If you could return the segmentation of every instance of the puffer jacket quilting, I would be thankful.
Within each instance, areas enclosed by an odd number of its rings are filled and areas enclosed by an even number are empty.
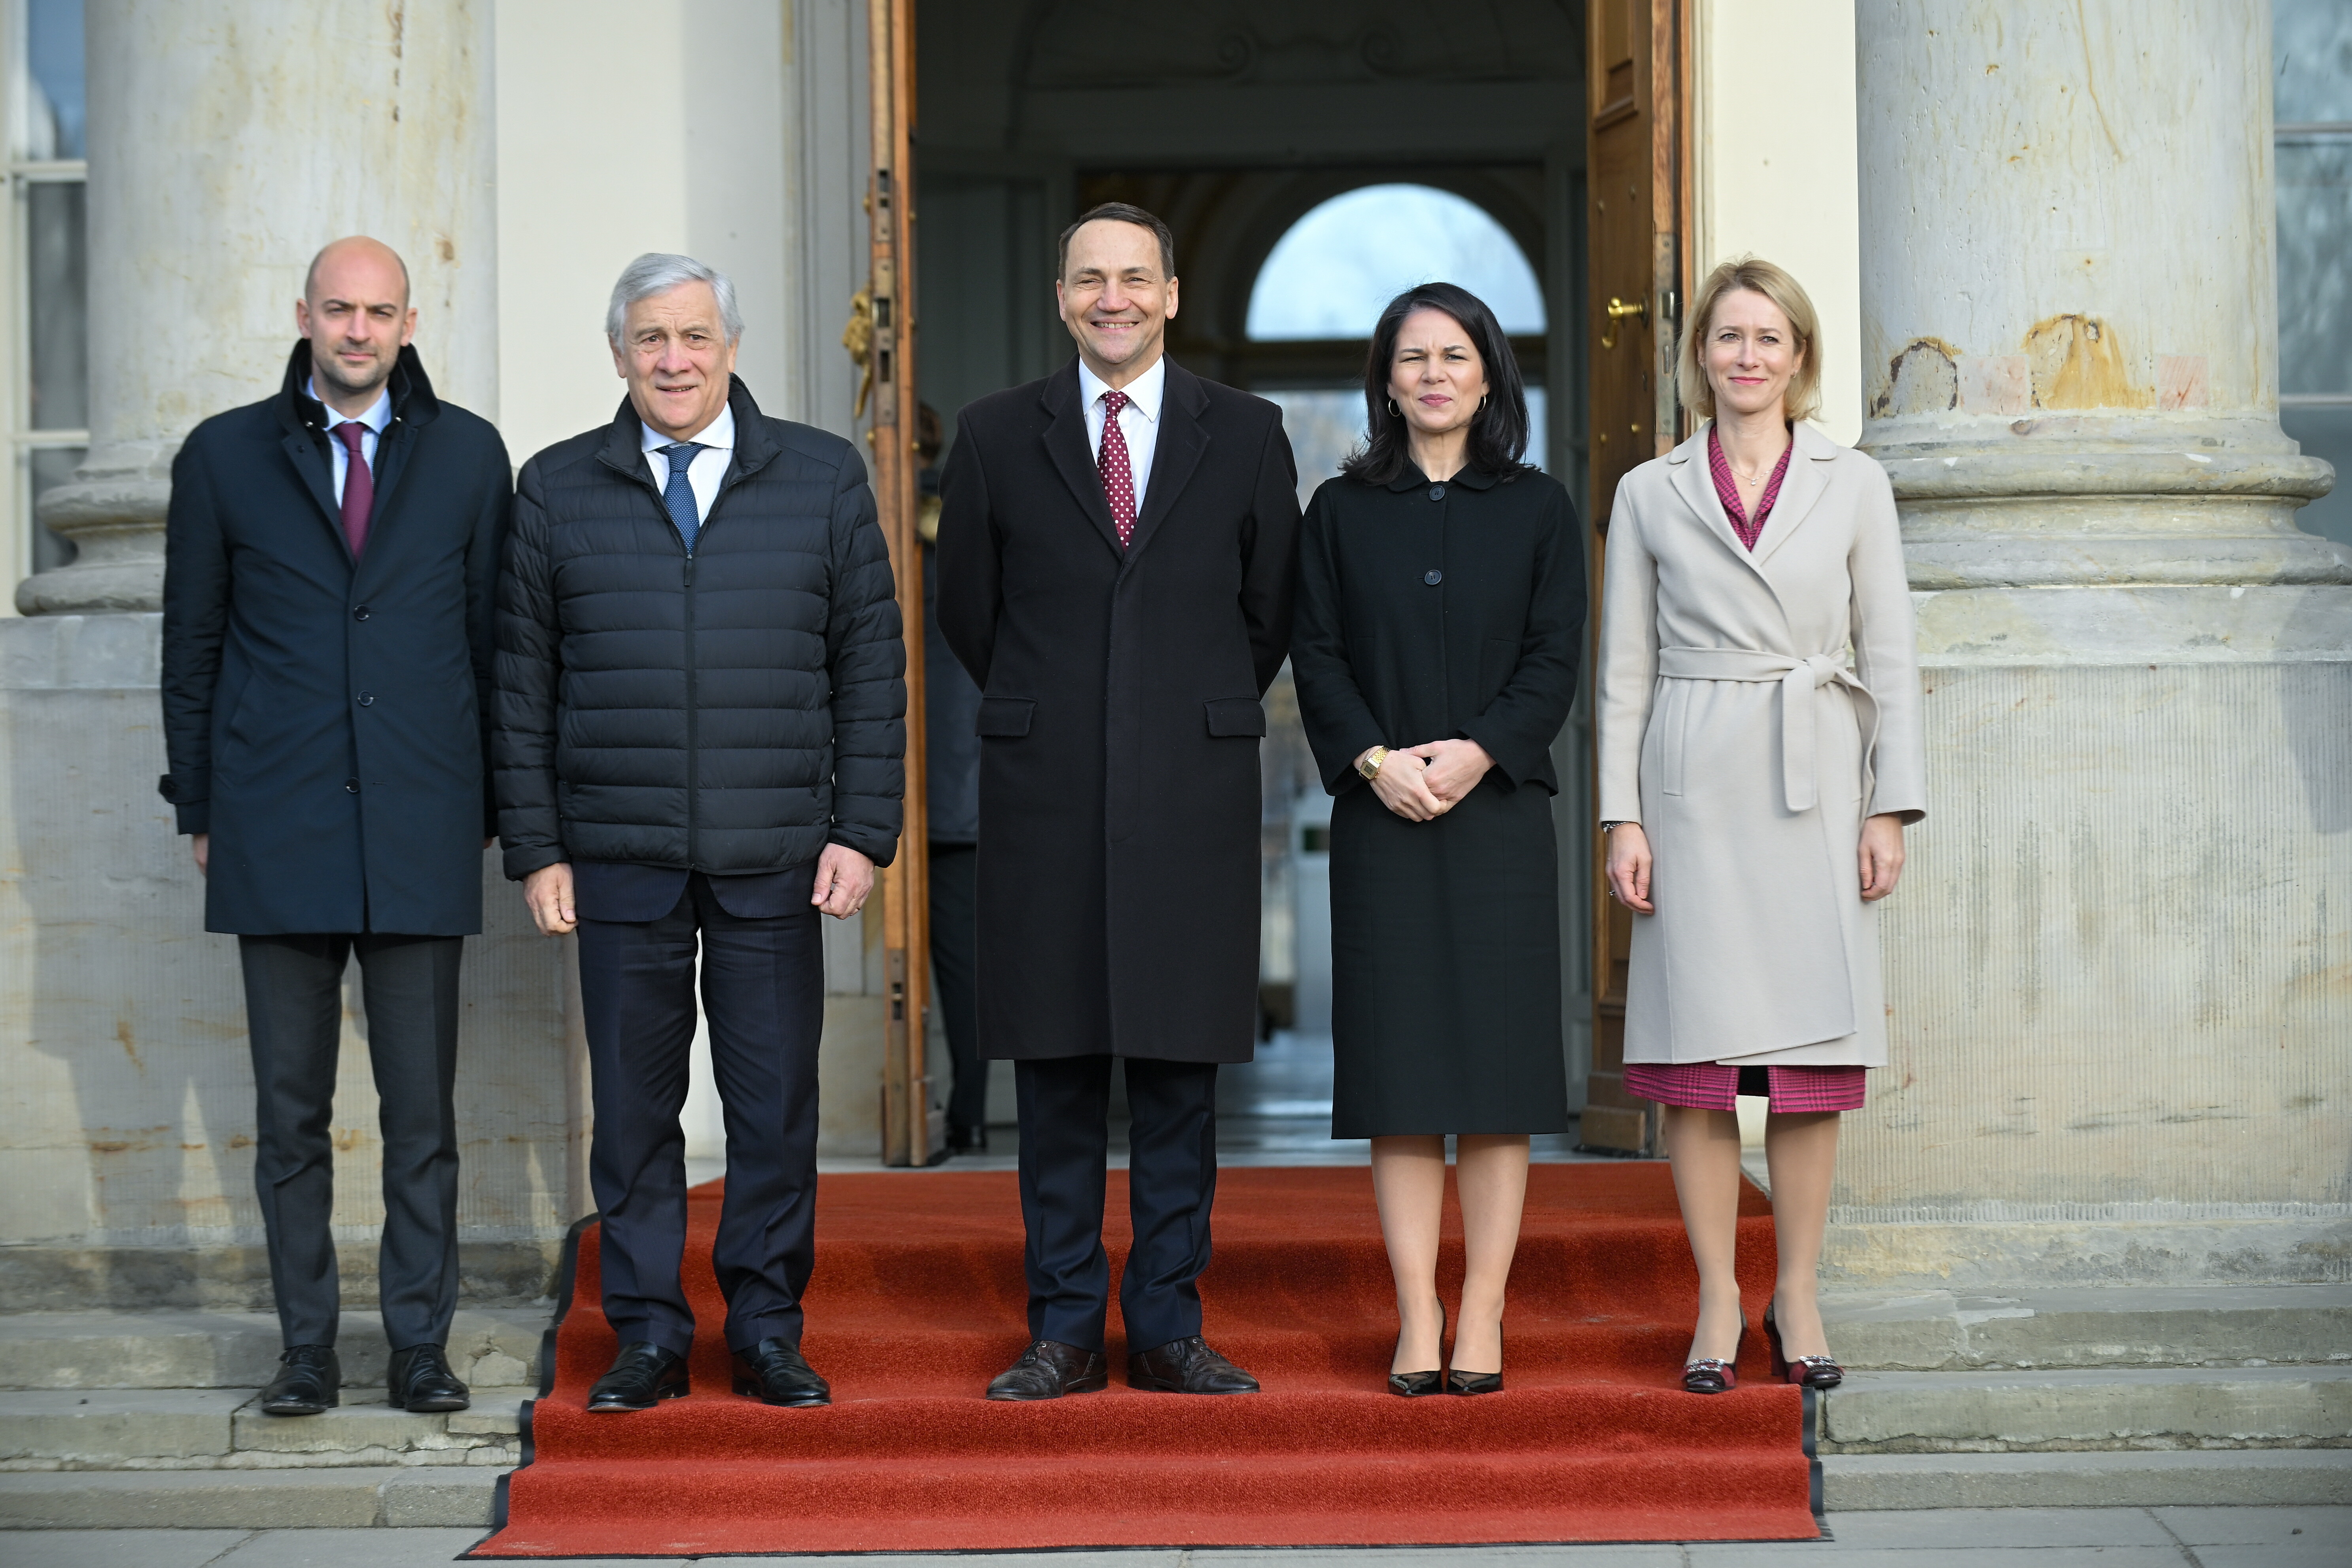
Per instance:
[[[812,427],[762,416],[739,379],[730,394],[738,433],[733,464],[688,555],[642,458],[639,417],[625,400],[613,424],[542,450],[522,468],[499,606],[494,752],[505,872],[513,879],[564,859],[618,861],[725,873],[774,870],[811,860],[834,841],[887,865],[894,855],[902,816],[906,657],[891,567],[861,458],[849,442]]]

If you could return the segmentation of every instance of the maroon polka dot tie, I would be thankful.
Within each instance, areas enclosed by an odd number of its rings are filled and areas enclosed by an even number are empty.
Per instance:
[[[1137,515],[1135,489],[1129,450],[1120,424],[1119,412],[1130,401],[1125,394],[1115,390],[1103,394],[1104,421],[1097,462],[1098,471],[1123,550],[1130,544]]]

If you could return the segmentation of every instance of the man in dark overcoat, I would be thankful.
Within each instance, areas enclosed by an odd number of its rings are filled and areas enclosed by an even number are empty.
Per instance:
[[[1123,1058],[1130,1116],[1129,1193],[1134,1237],[1119,1290],[1131,1385],[1201,1394],[1252,1393],[1257,1383],[1204,1343],[1197,1279],[1210,1259],[1216,1067],[1253,1058],[1259,941],[1262,698],[1287,651],[1299,521],[1294,464],[1276,406],[1186,373],[1163,355],[1179,298],[1169,229],[1141,208],[1097,206],[1062,236],[1057,295],[1079,356],[1054,376],[969,405],[943,477],[938,616],[950,646],[980,686],[979,992],[982,1054],[1014,1060],[1031,1345],[989,1388],[992,1399],[1038,1399],[1105,1387],[1108,1268],[1101,1238],[1112,1063]]]
[[[589,1392],[591,1412],[638,1411],[688,1392],[696,1320],[680,1275],[688,1217],[681,1113],[700,993],[727,1133],[727,1178],[713,1255],[736,1392],[790,1407],[827,1404],[830,1385],[801,1355],[803,1295],[814,1269],[818,1046],[824,1007],[819,916],[856,913],[895,852],[902,815],[906,656],[892,571],[862,458],[847,440],[763,414],[732,369],[743,328],[730,279],[692,258],[653,252],[625,268],[612,294],[605,333],[626,393],[611,422],[541,451],[522,468],[498,624],[496,765],[505,862],[543,932],[577,932],[594,1121],[590,1159],[604,1312],[620,1342],[614,1363]]]
[[[311,1415],[340,1402],[331,1119],[348,960],[358,956],[383,1143],[382,1315],[391,1348],[390,1403],[415,1412],[463,1410],[469,1397],[443,1351],[456,1302],[458,1154],[453,1105],[462,937],[481,930],[482,853],[492,827],[485,753],[494,595],[512,486],[506,450],[490,424],[436,397],[412,345],[416,319],[404,264],[382,243],[357,237],[330,245],[314,259],[295,316],[300,333],[277,395],[201,423],[176,455],[167,522],[162,693],[170,771],[161,785],[207,876],[205,930],[238,935],[257,1096],[257,1184],[286,1351],[260,1405],[269,1415]]]

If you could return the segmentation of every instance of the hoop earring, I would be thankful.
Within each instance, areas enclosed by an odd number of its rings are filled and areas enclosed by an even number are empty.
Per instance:
[[[1483,395],[1478,408],[1475,412],[1482,413],[1487,403],[1489,395]]]
[[[1387,399],[1387,406],[1392,417],[1402,418],[1402,413],[1392,396]]]

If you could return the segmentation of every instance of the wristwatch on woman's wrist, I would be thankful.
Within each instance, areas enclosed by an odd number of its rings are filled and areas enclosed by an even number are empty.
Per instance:
[[[1384,745],[1376,745],[1369,750],[1357,763],[1357,769],[1362,777],[1369,781],[1377,780],[1389,749]]]
[[[1616,826],[1625,825],[1624,820],[1604,820],[1600,825],[1601,831],[1605,834],[1612,830]]]

